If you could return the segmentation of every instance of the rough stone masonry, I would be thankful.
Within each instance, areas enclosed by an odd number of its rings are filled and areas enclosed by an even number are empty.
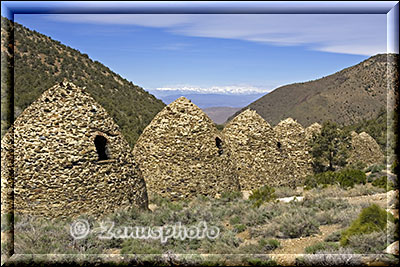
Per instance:
[[[282,144],[282,148],[288,155],[289,160],[294,164],[293,174],[295,181],[300,181],[308,175],[312,174],[312,158],[309,152],[310,148],[307,142],[307,136],[305,131],[301,124],[291,118],[287,118],[279,123],[274,127],[274,131],[275,131]]]
[[[271,126],[254,110],[247,109],[238,115],[225,126],[222,132],[226,138],[227,144],[232,148],[232,157],[236,163],[242,190],[253,190],[265,185],[273,186],[284,185],[293,185],[296,181],[292,175],[294,166],[292,162],[288,159],[288,154],[285,150],[284,146],[281,142]]]
[[[83,213],[98,215],[109,213],[120,208],[147,208],[147,193],[144,180],[137,166],[134,161],[128,144],[121,134],[118,127],[103,108],[84,90],[77,87],[73,83],[64,82],[50,88],[45,92],[20,115],[1,141],[1,164],[2,168],[1,179],[1,209],[2,213],[11,211],[12,205],[10,201],[12,188],[14,188],[14,211],[49,217],[59,217],[76,216]]]
[[[375,139],[365,132],[358,134],[352,130],[351,135],[351,142],[352,148],[349,159],[348,158],[348,163],[353,164],[360,162],[365,164],[369,166],[373,164],[382,164],[384,160],[384,155]]]
[[[170,104],[157,114],[151,123],[147,126],[135,145],[133,153],[143,173],[149,192],[155,192],[163,196],[174,200],[201,195],[215,196],[228,191],[238,191],[240,188],[235,164],[231,159],[231,152],[222,135],[208,116],[199,108],[188,99],[181,97]]]

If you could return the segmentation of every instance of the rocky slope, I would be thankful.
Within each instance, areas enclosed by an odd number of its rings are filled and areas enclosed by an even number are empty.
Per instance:
[[[392,92],[395,87],[393,81],[395,77],[386,75],[389,70],[398,65],[398,54],[378,54],[354,66],[342,70],[336,73],[323,78],[307,82],[291,84],[278,88],[242,109],[243,110],[250,108],[257,111],[263,118],[273,125],[286,118],[291,117],[296,120],[305,127],[315,122],[321,123],[326,120],[331,120],[343,125],[353,124],[363,119],[367,119],[376,118],[379,113],[382,109],[386,109],[388,87]],[[241,111],[239,111],[234,115],[238,115]]]

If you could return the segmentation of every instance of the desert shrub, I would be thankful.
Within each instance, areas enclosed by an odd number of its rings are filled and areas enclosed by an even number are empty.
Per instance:
[[[366,182],[366,176],[364,172],[360,170],[352,169],[342,169],[338,174],[336,178],[336,180],[342,188],[349,188],[349,187],[353,188],[355,184],[365,184]]]
[[[343,191],[343,197],[352,197],[357,196],[370,195],[378,193],[382,193],[386,191],[385,190],[380,188],[375,187],[367,184],[363,185],[361,184],[357,184],[359,185],[355,185],[354,187],[347,190]]]
[[[314,219],[321,225],[341,223],[345,219],[347,215],[346,216],[347,211],[351,209],[351,207],[347,200],[343,199],[333,199],[325,198],[321,196],[314,197],[306,196],[303,201],[300,205],[316,212]]]
[[[52,220],[40,217],[26,215],[18,216],[18,222],[15,223],[14,247],[15,253],[22,254],[101,254],[103,251],[112,247],[119,247],[121,242],[118,240],[113,239],[109,240],[101,240],[95,235],[91,233],[85,238],[76,240],[71,236],[70,231],[71,219],[56,219]],[[98,227],[93,217],[81,216],[78,218],[87,220],[92,230]]]
[[[329,249],[333,250],[337,250],[339,249],[339,245],[337,243],[331,242],[319,242],[317,243],[312,245],[305,248],[305,253],[310,254],[315,254],[319,251],[327,250]]]
[[[369,172],[374,173],[380,172],[385,169],[385,165],[381,164],[376,164],[369,166],[365,171],[365,172]]]
[[[321,185],[324,187],[326,187],[328,185],[334,184],[336,177],[335,172],[331,171],[325,171],[327,172],[318,173],[314,175],[310,175],[306,177],[304,184],[306,189],[308,190],[312,188],[315,188]]]
[[[304,184],[305,189],[309,190],[312,188],[322,187],[326,187],[330,185],[338,184],[341,188],[347,189],[348,187],[353,188],[355,184],[366,184],[366,177],[365,173],[360,170],[346,168],[336,172],[330,171],[319,173],[306,177]]]
[[[345,189],[342,188],[338,185],[330,185],[329,187],[323,188],[313,188],[308,191],[305,192],[305,197],[311,196],[312,197],[319,196],[317,197],[329,198],[350,197],[368,195],[385,192],[385,190],[381,188],[375,187],[370,184],[366,184],[364,185],[360,184],[356,184],[353,188]]]
[[[231,225],[239,224],[241,222],[241,218],[239,216],[235,215],[235,216],[231,218],[229,222],[230,222]]]
[[[5,213],[1,215],[1,232],[3,232],[11,230],[14,221],[14,217],[12,213]],[[15,221],[19,220],[18,219],[17,215],[15,218]]]
[[[167,209],[171,211],[181,211],[183,208],[183,203],[179,202],[169,202],[167,206]]]
[[[224,125],[222,124],[215,124],[216,128],[220,131],[222,131],[224,129]]]
[[[341,231],[336,231],[327,236],[324,240],[326,242],[339,242],[341,237]]]
[[[317,212],[315,216],[315,220],[321,225],[325,225],[334,224],[338,222],[338,218],[335,215],[333,211],[332,213],[329,209],[329,211],[323,211]]]
[[[269,240],[264,239],[260,239],[258,242],[260,246],[264,248],[269,251],[273,250],[279,247],[280,247],[280,242],[278,240],[274,239],[267,239]]]
[[[368,207],[363,209],[356,220],[350,225],[350,227],[343,231],[341,238],[340,243],[343,247],[349,243],[349,237],[356,235],[367,234],[378,231],[385,231],[387,224],[387,220],[394,221],[393,216],[377,205],[373,204]]]
[[[281,238],[282,237],[283,239],[284,235],[280,232],[280,225],[274,222],[263,225],[263,227],[254,228],[250,228],[249,231],[250,234],[253,239],[253,237],[270,238],[277,237]]]
[[[282,186],[280,187],[276,187],[274,192],[276,197],[279,198],[295,196],[299,195],[296,189],[290,188],[292,187]]]
[[[246,228],[246,225],[242,224],[238,224],[234,225],[234,228],[237,233],[240,233],[246,230],[247,226]]]
[[[249,200],[252,202],[254,207],[260,207],[263,203],[271,201],[276,199],[275,193],[274,195],[275,190],[274,188],[267,186],[269,185],[265,185],[260,188],[253,191],[251,195],[249,196]]]
[[[332,209],[337,209],[342,210],[347,208],[350,206],[347,200],[341,199],[328,199],[323,197],[317,196],[319,197],[305,197],[301,205],[304,207],[311,208],[315,208],[320,210],[325,211]]]
[[[373,186],[384,189],[387,191],[390,191],[395,189],[393,183],[390,181],[388,181],[388,177],[386,176],[381,176],[373,181],[372,184]]]
[[[170,202],[170,200],[166,198],[165,198],[158,194],[154,192],[150,192],[149,195],[149,203],[152,203],[158,206],[164,206],[166,204]]]
[[[243,196],[242,192],[238,191],[226,191],[221,194],[221,200],[230,201],[236,200],[237,199],[241,199]]]
[[[368,183],[372,183],[373,182],[375,177],[376,177],[376,174],[371,174],[367,176],[367,181]]]
[[[376,187],[382,188],[386,189],[387,187],[387,176],[382,176],[378,178],[377,178],[372,181],[372,185]]]
[[[242,216],[241,223],[245,224],[247,226],[252,226],[264,224],[268,219],[268,216],[270,216],[270,213],[261,207],[257,209],[251,208],[253,209],[247,209],[246,212],[245,216]]]
[[[278,266],[277,262],[271,259],[265,259],[253,258],[249,258],[244,260],[250,266]]]
[[[397,174],[399,173],[399,169],[398,169],[400,165],[399,166],[397,158],[395,158],[391,166],[391,171],[392,173]]]
[[[159,254],[163,253],[159,240],[151,242],[147,240],[133,239],[128,239],[124,241],[122,245],[121,254]]]
[[[353,169],[363,170],[367,168],[367,164],[364,163],[360,161],[353,163],[346,166],[347,167]]]
[[[194,260],[196,261],[192,261],[187,265],[190,266],[224,266],[224,258],[218,255],[208,255],[207,258],[206,258],[199,256],[199,259]]]
[[[265,205],[257,209],[257,213],[264,215],[263,216],[266,220],[270,220],[276,217],[281,215],[287,211],[288,207],[289,206],[285,203],[281,202],[270,202]]]
[[[240,243],[240,241],[238,237],[236,237],[236,233],[235,233],[231,231],[221,231],[221,232],[218,238],[217,237],[217,241],[221,241],[222,242],[231,248],[235,248],[239,247]]]
[[[285,237],[290,238],[294,238],[308,236],[319,232],[319,223],[314,219],[315,215],[313,211],[309,209],[299,208],[290,210],[286,213],[278,217],[273,221],[279,225],[279,230],[283,235]]]
[[[334,250],[330,249],[318,251],[318,254],[308,254],[303,257],[296,258],[296,265],[299,266],[358,266],[362,265],[363,261],[361,256],[356,254],[349,248],[339,248],[338,250]]]
[[[379,232],[374,232],[367,234],[355,235],[349,236],[347,246],[353,249],[355,253],[364,254],[370,253],[373,254],[380,254],[387,246],[387,235],[386,231],[377,231]]]
[[[332,215],[333,218],[332,219],[333,223],[340,223],[341,227],[348,227],[358,216],[361,210],[361,207],[357,206],[350,206],[348,209],[340,211]]]

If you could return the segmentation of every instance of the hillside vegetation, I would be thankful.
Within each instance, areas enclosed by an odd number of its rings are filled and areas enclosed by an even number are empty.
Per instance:
[[[312,81],[292,84],[280,87],[257,100],[236,113],[236,115],[248,108],[255,110],[272,125],[276,125],[281,120],[291,117],[295,119],[305,127],[315,122],[322,123],[323,121],[330,120],[342,125],[347,125],[356,123],[362,120],[375,119],[380,113],[382,108],[386,109],[388,88],[393,91],[397,83],[393,81],[393,77],[387,75],[388,71],[388,65],[392,69],[398,66],[398,54],[378,54],[354,66],[342,70],[334,74]]]
[[[17,23],[12,22],[2,17],[2,43],[1,48],[2,66],[10,65],[11,52],[13,48],[15,53],[14,62],[14,119],[46,90],[52,86],[66,79],[80,87],[85,87],[95,100],[101,104],[120,127],[122,132],[132,147],[144,129],[158,112],[165,106],[163,102],[136,85],[118,75],[102,64],[89,58],[88,55],[67,46],[47,36],[31,30]],[[14,25],[14,46],[8,42],[10,30]],[[4,122],[7,118],[2,114],[2,135],[8,126]],[[2,89],[8,84],[11,76],[2,78]],[[6,98],[2,90],[2,100]]]

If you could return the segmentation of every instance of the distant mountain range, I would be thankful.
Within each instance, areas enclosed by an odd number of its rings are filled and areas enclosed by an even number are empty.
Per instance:
[[[264,95],[264,93],[252,94],[218,94],[198,93],[188,92],[176,90],[176,91],[167,91],[150,90],[149,92],[154,95],[165,103],[168,104],[172,102],[182,96],[183,96],[190,100],[200,108],[219,107],[243,107],[256,100]]]
[[[387,106],[387,96],[388,88],[392,93],[395,87],[393,79],[388,81],[387,76],[389,63],[392,70],[397,70],[398,64],[398,54],[378,54],[354,66],[349,67],[331,75],[312,81],[292,84],[280,87],[262,97],[238,111],[230,119],[237,115],[242,111],[249,108],[254,110],[272,125],[276,125],[280,121],[288,117],[295,119],[305,127],[315,122],[321,123],[326,120],[331,120],[343,125],[349,125],[364,120],[376,118]]]
[[[217,124],[222,124],[226,122],[226,120],[236,112],[242,108],[226,107],[211,107],[209,108],[203,108],[203,111]]]
[[[80,87],[86,87],[88,92],[92,95],[94,99],[102,105],[120,127],[123,134],[132,147],[144,129],[158,112],[165,106],[163,102],[136,85],[115,73],[99,62],[91,60],[87,55],[54,40],[47,36],[31,30],[19,24],[2,17],[1,26],[1,47],[2,69],[12,70],[11,52],[14,48],[14,108],[16,117],[46,90],[56,84],[66,79]],[[1,85],[2,103],[6,100],[3,89],[9,84],[11,75],[6,75],[8,71],[4,71],[4,78],[2,73]],[[2,107],[2,135],[6,129],[8,123],[3,123],[6,119]],[[14,27],[14,44],[9,34]]]

